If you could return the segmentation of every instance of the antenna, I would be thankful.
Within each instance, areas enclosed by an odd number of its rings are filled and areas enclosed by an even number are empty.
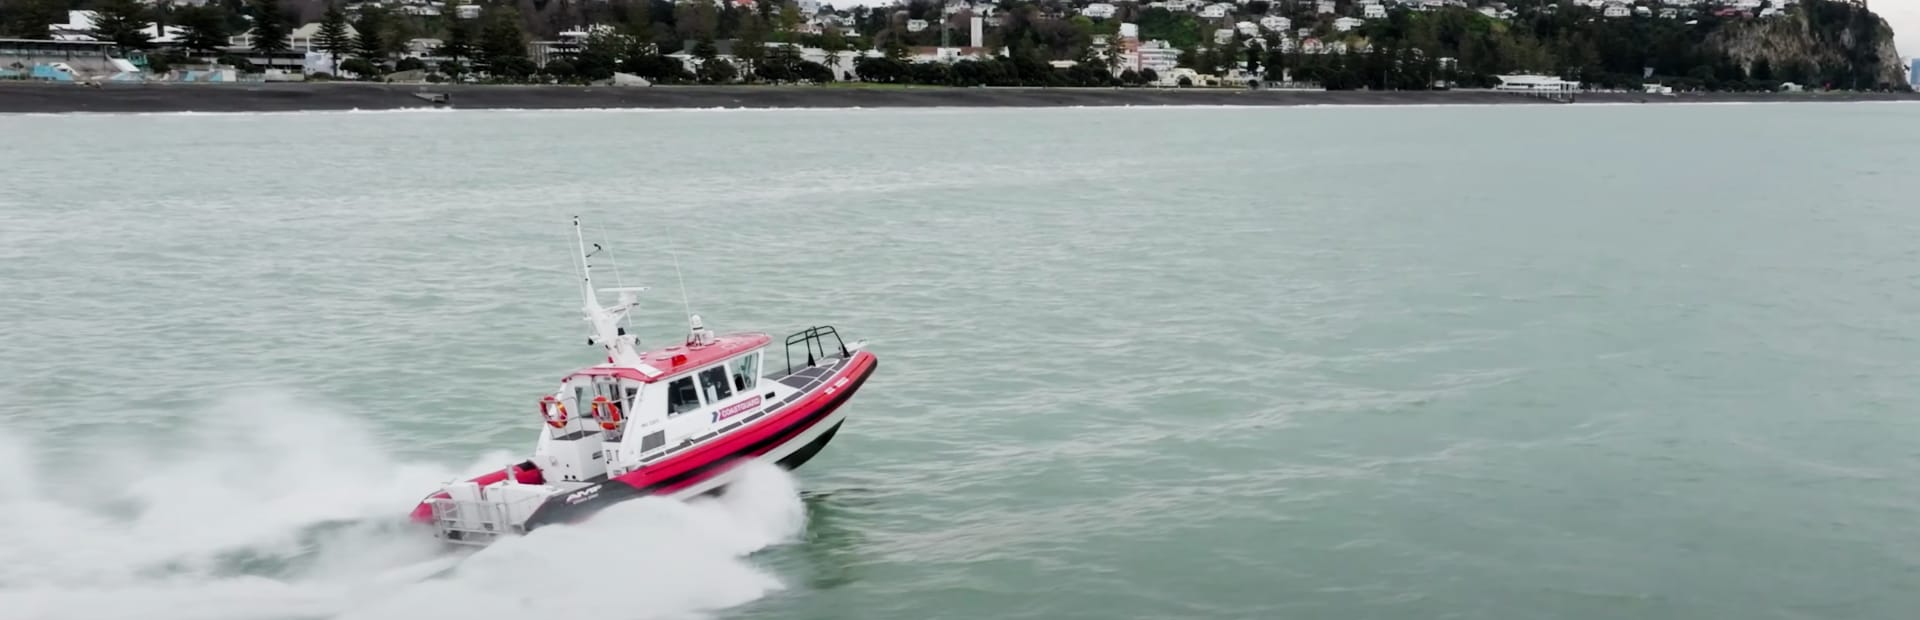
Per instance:
[[[691,321],[693,314],[691,310],[690,302],[686,285],[677,258],[677,251],[675,251],[670,234],[664,236],[666,240],[666,245],[673,263],[677,278],[682,292],[684,308],[689,321]]]
[[[608,253],[608,260],[615,274],[616,282],[616,287],[625,290],[624,279],[618,264],[616,255],[609,248]],[[630,312],[622,315],[622,319],[624,320],[629,331],[631,331],[632,323]],[[611,244],[610,238],[604,226],[602,232],[602,240],[610,246]],[[596,252],[601,246],[596,244]]]
[[[592,289],[590,272],[591,268],[588,258],[590,255],[587,251],[580,225],[579,216],[575,215],[572,220],[577,243],[579,260],[577,264],[581,268],[583,302],[590,308],[598,305]],[[600,248],[596,244],[596,252]]]

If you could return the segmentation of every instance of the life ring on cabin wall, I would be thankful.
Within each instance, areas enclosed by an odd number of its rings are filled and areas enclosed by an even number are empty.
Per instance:
[[[568,414],[565,404],[552,395],[546,395],[539,403],[539,413],[546,423],[556,429],[564,428],[568,421]]]
[[[618,405],[610,401],[605,395],[595,397],[592,402],[591,413],[604,430],[614,430],[619,427],[622,420]]]

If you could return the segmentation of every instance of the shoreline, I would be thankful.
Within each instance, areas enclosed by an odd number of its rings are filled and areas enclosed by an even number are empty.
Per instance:
[[[1252,107],[1443,105],[1564,105],[1523,94],[1482,90],[1428,91],[1255,91],[1218,89],[858,87],[785,86],[657,86],[653,87],[414,84],[351,83],[107,84],[91,87],[70,83],[0,82],[0,114],[363,111],[445,108],[454,110],[924,108],[1149,107],[1205,106]],[[1669,95],[1630,93],[1581,93],[1572,105],[1617,104],[1846,102],[1920,101],[1920,93],[1827,92],[1823,93],[1688,93]],[[450,97],[449,105],[436,105],[416,94],[443,93]]]

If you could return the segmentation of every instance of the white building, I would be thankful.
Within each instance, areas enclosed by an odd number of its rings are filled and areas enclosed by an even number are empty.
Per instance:
[[[1251,37],[1258,37],[1260,33],[1258,25],[1250,21],[1242,21],[1236,23],[1235,28],[1238,33],[1244,36]]]
[[[1215,30],[1213,38],[1216,44],[1224,45],[1232,42],[1235,38],[1235,30],[1227,28],[1224,28]]]
[[[1229,15],[1233,9],[1233,5],[1225,3],[1208,5],[1200,10],[1199,15],[1204,18],[1214,19],[1223,18]]]
[[[456,7],[455,17],[459,19],[477,19],[481,13],[482,7],[470,4],[463,4]]]
[[[1332,0],[1318,0],[1316,7],[1316,14],[1332,14],[1336,12],[1336,3]]]
[[[1636,17],[1651,17],[1653,13],[1651,8],[1646,6],[1636,6],[1632,9]]]
[[[1262,16],[1258,23],[1264,28],[1271,31],[1279,32],[1283,32],[1291,28],[1292,24],[1290,19],[1285,17],[1274,15]]]
[[[1678,9],[1672,8],[1661,8],[1658,13],[1658,17],[1662,19],[1676,19],[1678,15]]]
[[[1140,70],[1152,69],[1158,74],[1165,74],[1178,66],[1180,51],[1163,40],[1152,40],[1141,43],[1135,54],[1136,58],[1135,69]]]
[[[1381,4],[1368,4],[1363,7],[1363,17],[1367,19],[1383,19],[1387,17],[1387,11],[1385,6]]]
[[[1343,32],[1350,31],[1364,24],[1363,20],[1351,17],[1341,17],[1333,21],[1333,26],[1336,31]]]
[[[1491,6],[1482,6],[1476,9],[1476,11],[1489,18],[1496,18],[1498,15],[1498,9]]]
[[[1300,45],[1302,53],[1309,54],[1321,54],[1325,53],[1325,46],[1318,38],[1307,38],[1302,41]]]
[[[1089,4],[1081,9],[1080,13],[1089,18],[1102,20],[1112,18],[1116,12],[1117,8],[1113,4],[1101,2],[1098,2]]]
[[[918,33],[927,29],[929,24],[926,20],[918,19],[911,19],[907,21],[907,31]]]
[[[1631,11],[1625,4],[1607,4],[1602,12],[1603,16],[1609,18],[1624,18],[1631,15]]]
[[[1557,77],[1533,75],[1495,75],[1502,82],[1492,90],[1505,91],[1530,92],[1571,92],[1579,89],[1579,83],[1565,80]]]

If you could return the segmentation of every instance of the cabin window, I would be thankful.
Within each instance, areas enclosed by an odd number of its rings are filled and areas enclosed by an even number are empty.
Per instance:
[[[760,353],[756,352],[741,357],[729,363],[728,367],[732,377],[733,384],[737,391],[744,392],[754,389],[757,383]]]
[[[731,396],[733,391],[727,376],[727,369],[723,366],[715,366],[698,372],[704,394],[710,402],[717,402]]]
[[[698,393],[693,384],[693,377],[684,377],[670,383],[668,387],[668,412],[669,416],[699,409],[701,405]]]

